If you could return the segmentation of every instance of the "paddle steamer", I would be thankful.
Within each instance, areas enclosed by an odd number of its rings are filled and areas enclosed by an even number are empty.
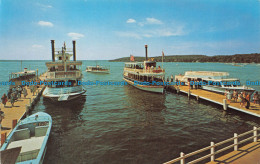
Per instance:
[[[81,80],[83,75],[81,71],[82,61],[76,61],[76,41],[73,41],[73,50],[66,49],[66,47],[65,43],[61,50],[55,50],[54,44],[54,40],[51,40],[52,46],[52,62],[46,62],[46,67],[47,65],[48,70],[46,74],[45,80],[48,84],[46,88],[43,93],[43,98],[48,98],[54,101],[66,101],[74,99],[82,95],[87,91],[85,90],[84,90],[82,85],[78,85]],[[73,61],[69,60],[73,55]],[[73,52],[73,54],[67,53],[69,52]]]

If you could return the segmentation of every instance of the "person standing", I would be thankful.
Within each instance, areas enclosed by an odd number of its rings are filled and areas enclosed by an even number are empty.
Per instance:
[[[4,108],[5,107],[8,100],[6,94],[4,94],[1,99],[3,104],[4,104]]]
[[[235,89],[233,93],[234,101],[237,102],[238,97],[238,93]]]
[[[27,94],[28,96],[27,90],[24,86],[23,91],[24,98],[26,98]]]
[[[14,91],[11,95],[11,105],[14,106],[15,99],[15,95]]]
[[[1,123],[4,118],[5,114],[4,113],[1,109],[0,107],[0,131],[2,128],[2,124]]]
[[[259,96],[257,91],[256,91],[253,96],[254,105],[255,104],[259,104]]]

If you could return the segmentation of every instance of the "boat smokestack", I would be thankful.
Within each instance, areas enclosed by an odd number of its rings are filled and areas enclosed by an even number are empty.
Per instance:
[[[55,62],[55,44],[54,46],[55,41],[53,40],[51,40],[52,52],[52,61]]]
[[[74,40],[72,41],[73,45],[73,60],[76,61],[76,41]]]
[[[145,50],[146,58],[146,62],[148,59],[148,45],[145,45]]]

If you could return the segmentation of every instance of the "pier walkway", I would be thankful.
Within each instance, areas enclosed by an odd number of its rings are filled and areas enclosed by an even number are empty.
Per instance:
[[[6,133],[6,136],[8,136],[12,129],[13,125],[14,124],[15,124],[27,114],[32,107],[37,101],[41,94],[44,89],[44,86],[39,86],[39,88],[37,88],[35,94],[33,95],[34,94],[30,91],[29,87],[26,87],[28,95],[27,95],[25,99],[23,94],[20,96],[22,97],[15,101],[13,108],[10,101],[9,100],[4,108],[4,105],[1,103],[0,107],[2,111],[3,111],[5,115],[1,125],[2,126],[1,133],[1,134]]]
[[[238,111],[246,113],[253,116],[260,117],[260,108],[259,104],[253,104],[253,102],[250,102],[250,108],[248,109],[244,108],[246,107],[241,107],[239,102],[235,102],[232,99],[230,103],[225,100],[226,98],[225,96],[220,94],[204,90],[200,89],[193,89],[189,91],[189,87],[187,86],[168,86],[169,91],[170,90],[174,90],[177,92],[181,92],[186,94],[189,96],[193,96],[197,98],[197,100],[201,99],[217,104],[222,105],[224,109],[230,108]]]

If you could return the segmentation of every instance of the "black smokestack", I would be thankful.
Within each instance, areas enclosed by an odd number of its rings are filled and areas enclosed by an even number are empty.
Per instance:
[[[73,60],[76,61],[76,41],[74,40],[72,41],[73,45]]]
[[[51,40],[52,52],[52,61],[55,62],[55,44],[54,46],[55,41],[53,40]]]
[[[148,46],[149,45],[145,45],[145,50],[146,58],[146,62],[148,59],[148,48],[147,50]]]

